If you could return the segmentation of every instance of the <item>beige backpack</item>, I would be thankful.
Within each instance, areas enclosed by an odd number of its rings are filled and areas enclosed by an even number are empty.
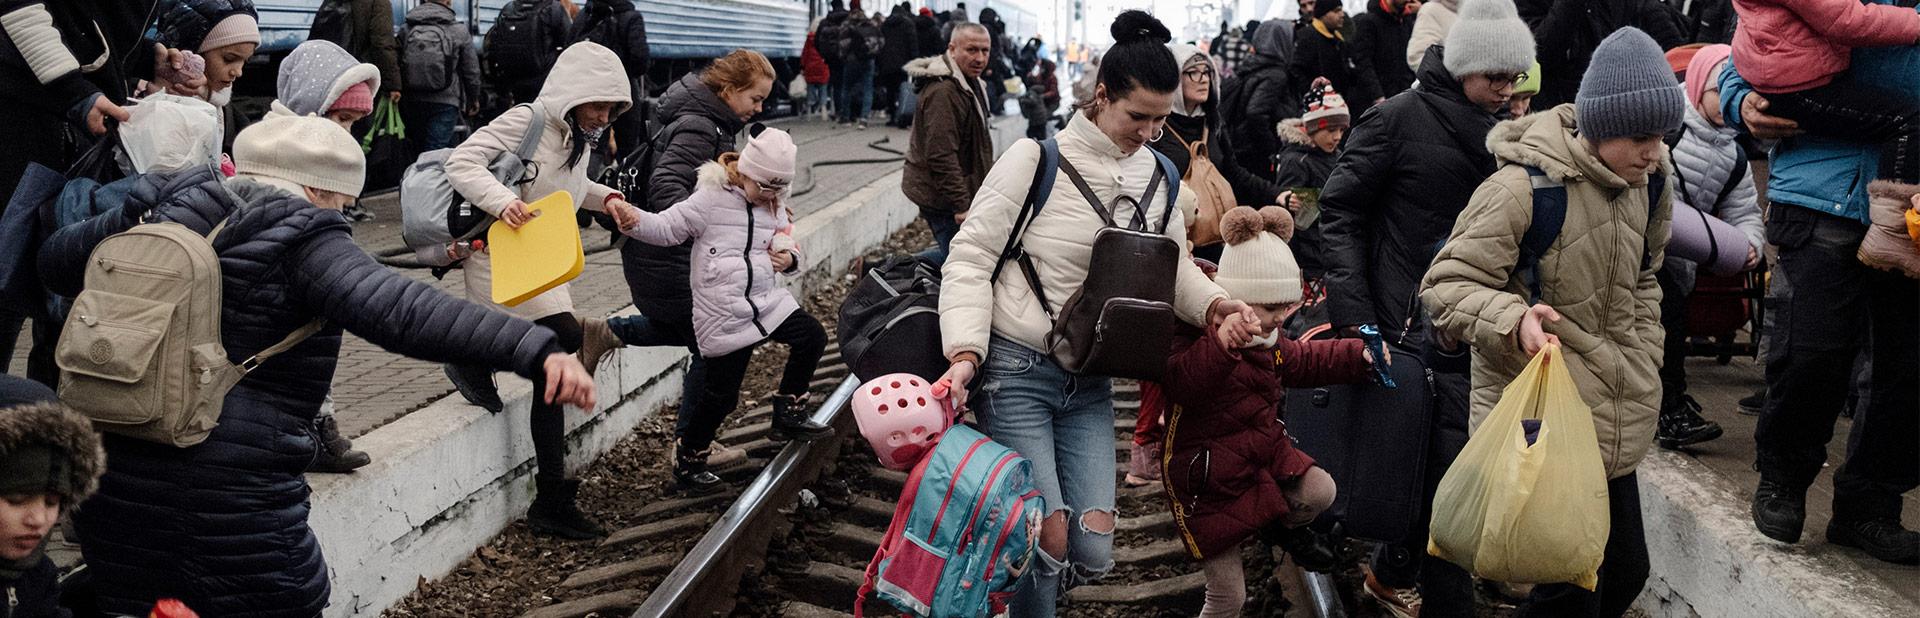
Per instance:
[[[143,224],[103,240],[90,255],[84,274],[84,291],[76,298],[54,353],[61,374],[60,398],[90,418],[100,430],[182,448],[203,442],[217,424],[227,392],[257,365],[305,340],[325,324],[317,318],[238,366],[230,362],[221,338],[222,276],[219,261],[210,241],[226,226],[223,222],[206,238],[177,223]]]
[[[1167,134],[1175,138],[1189,153],[1189,166],[1183,180],[1195,196],[1197,208],[1188,228],[1188,237],[1192,247],[1197,248],[1217,244],[1223,240],[1219,232],[1219,222],[1226,212],[1236,206],[1234,193],[1231,186],[1209,158],[1209,143],[1210,131],[1204,130],[1200,140],[1188,142],[1180,137],[1177,132],[1169,130]]]

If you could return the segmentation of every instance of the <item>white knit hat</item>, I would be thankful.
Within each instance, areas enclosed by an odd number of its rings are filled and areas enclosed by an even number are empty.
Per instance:
[[[347,131],[331,120],[322,117],[270,116],[240,132],[234,141],[233,156],[237,173],[279,179],[309,187],[357,197],[361,192],[365,176],[365,160],[359,145]]]
[[[738,171],[754,181],[775,185],[789,185],[794,178],[797,149],[789,134],[782,130],[756,125],[750,132],[752,136],[740,155],[737,164]]]
[[[1304,298],[1301,271],[1287,243],[1293,233],[1293,218],[1284,208],[1270,206],[1257,210],[1247,206],[1239,206],[1228,211],[1220,220],[1221,233],[1226,243],[1214,281],[1232,298],[1251,304],[1282,304],[1298,302]]]
[[[1513,0],[1462,0],[1455,23],[1444,41],[1444,67],[1456,78],[1477,74],[1502,73],[1518,73],[1528,70],[1535,61],[1535,41],[1527,24],[1519,18]]]

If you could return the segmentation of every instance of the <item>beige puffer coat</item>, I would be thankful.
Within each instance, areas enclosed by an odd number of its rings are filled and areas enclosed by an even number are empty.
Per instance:
[[[528,171],[535,176],[530,183],[511,188],[494,179],[486,165],[501,153],[515,152],[533,118],[533,107],[515,107],[503,113],[458,146],[444,164],[451,186],[481,209],[496,217],[516,199],[530,203],[557,191],[569,191],[577,208],[601,212],[613,189],[589,180],[585,155],[571,170],[565,166],[572,149],[573,130],[566,119],[575,107],[591,102],[615,102],[614,117],[631,107],[630,87],[621,61],[611,50],[588,41],[570,46],[561,53],[536,100],[544,110],[544,130]],[[469,299],[522,318],[531,320],[573,311],[569,288],[564,284],[511,308],[491,303],[491,257],[483,250],[462,263]]]
[[[1425,277],[1421,297],[1443,332],[1472,344],[1473,421],[1476,427],[1492,409],[1503,390],[1530,361],[1518,346],[1516,332],[1528,305],[1528,290],[1514,270],[1521,240],[1532,220],[1532,185],[1524,165],[1535,166],[1566,186],[1569,204],[1562,232],[1539,262],[1542,302],[1556,309],[1563,320],[1543,326],[1560,338],[1569,369],[1585,402],[1590,405],[1609,479],[1632,473],[1653,442],[1661,393],[1660,370],[1664,332],[1659,322],[1661,293],[1652,270],[1660,266],[1670,231],[1672,182],[1668,182],[1650,222],[1645,182],[1635,187],[1609,170],[1575,133],[1575,110],[1569,103],[1544,113],[1500,124],[1488,136],[1490,150],[1504,166],[1478,188]],[[1663,160],[1661,174],[1671,174],[1671,164]],[[1640,268],[1650,250],[1652,268]]]

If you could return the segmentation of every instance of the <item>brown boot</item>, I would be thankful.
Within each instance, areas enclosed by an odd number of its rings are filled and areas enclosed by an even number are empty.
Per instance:
[[[1869,215],[1872,223],[1862,240],[1856,256],[1862,263],[1877,269],[1899,272],[1910,278],[1920,279],[1920,252],[1907,232],[1906,212],[1913,208],[1913,198],[1920,193],[1920,186],[1877,180],[1869,186],[1871,196]]]
[[[594,374],[600,361],[612,350],[625,347],[625,343],[611,330],[605,318],[587,318],[582,321],[583,341],[577,357],[590,375]]]

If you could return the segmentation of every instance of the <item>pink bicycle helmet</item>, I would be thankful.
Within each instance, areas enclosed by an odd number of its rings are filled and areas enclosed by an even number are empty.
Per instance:
[[[852,398],[852,411],[861,433],[869,442],[881,463],[889,469],[904,470],[911,468],[926,453],[930,451],[952,422],[944,399],[936,398],[928,381],[914,374],[894,373],[871,380],[862,385]]]

